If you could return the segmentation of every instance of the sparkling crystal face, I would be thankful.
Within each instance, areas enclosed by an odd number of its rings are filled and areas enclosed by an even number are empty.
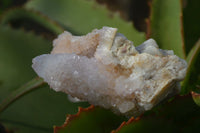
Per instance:
[[[173,54],[173,51],[160,49],[154,40],[150,39],[146,41],[138,47],[134,47],[133,42],[129,41],[125,36],[117,32],[117,28],[105,27],[99,30],[95,29],[90,33],[84,36],[72,36],[70,32],[65,32],[52,42],[54,47],[51,54],[44,54],[33,59],[33,68],[39,76],[43,78],[50,86],[50,87],[56,91],[61,91],[70,95],[70,100],[74,97],[76,101],[81,100],[87,101],[92,104],[106,108],[111,109],[115,112],[121,114],[138,116],[145,111],[150,109],[164,99],[176,94],[180,91],[179,82],[184,79],[187,66],[186,62]]]

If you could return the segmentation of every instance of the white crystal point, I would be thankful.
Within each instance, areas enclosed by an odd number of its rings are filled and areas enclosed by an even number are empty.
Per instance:
[[[73,36],[70,32],[65,32],[52,42],[54,47],[51,53],[39,56],[33,59],[33,68],[39,76],[43,78],[55,91],[61,91],[70,95],[71,99],[76,98],[75,100],[79,99],[104,108],[111,109],[115,112],[121,114],[138,116],[145,111],[150,109],[165,99],[176,94],[180,91],[180,86],[179,82],[184,79],[187,67],[186,62],[173,54],[172,50],[160,50],[154,39],[150,39],[146,41],[138,47],[134,47],[133,43],[123,35],[117,32],[117,28],[105,27],[98,30],[96,29],[84,36]]]

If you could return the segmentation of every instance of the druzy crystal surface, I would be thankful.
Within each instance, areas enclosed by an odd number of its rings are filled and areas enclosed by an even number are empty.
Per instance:
[[[51,54],[47,54],[41,55],[33,59],[33,68],[39,76],[43,78],[50,86],[50,87],[56,91],[61,91],[66,93],[75,98],[86,101],[94,105],[103,107],[107,109],[111,109],[115,112],[121,114],[138,116],[145,111],[149,110],[163,100],[178,93],[180,90],[179,82],[183,80],[185,76],[187,65],[185,61],[174,54],[172,50],[160,50],[154,39],[150,39],[135,48],[133,42],[129,40],[122,34],[117,32],[117,28],[105,27],[101,29],[96,29],[84,36],[74,36],[70,33],[66,31],[60,35],[53,42],[53,49]]]

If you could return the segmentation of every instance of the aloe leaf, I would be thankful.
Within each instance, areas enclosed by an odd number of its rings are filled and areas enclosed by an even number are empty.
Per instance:
[[[90,107],[85,109],[81,108],[79,108],[79,110],[77,114],[73,115],[68,115],[64,124],[61,126],[60,127],[56,126],[54,128],[54,133],[76,133],[81,132],[94,133],[105,133],[109,132],[113,129],[117,127],[120,123],[120,122],[124,120],[124,118],[116,115],[109,111],[98,107],[94,107],[92,104]]]
[[[69,102],[66,94],[61,93],[57,93],[48,87],[41,87],[41,88],[31,92],[18,99],[9,106],[0,115],[0,122],[10,131],[17,133],[36,133],[53,132],[53,127],[51,126],[55,124],[59,125],[62,124],[64,116],[68,113],[72,113],[76,112],[77,107],[80,106],[86,107],[89,105],[86,103],[73,103]],[[0,83],[0,103],[13,93],[18,92],[16,89],[20,86],[24,84],[32,79],[37,76],[31,67],[32,63],[32,58],[38,55],[45,53],[49,53],[51,46],[51,42],[43,38],[32,33],[19,30],[13,29],[5,25],[4,26],[0,25]],[[36,83],[36,84],[40,84],[40,80]]]
[[[163,107],[157,110],[159,112],[159,116],[161,116],[165,118],[165,120],[171,120],[173,121],[172,125],[176,125],[174,126],[178,127],[178,131],[174,131],[177,132],[182,132],[187,133],[191,131],[196,132],[198,132],[199,128],[200,118],[200,108],[194,103],[192,98],[190,94],[183,96],[177,96],[173,101],[168,104],[165,105],[167,106],[161,106]]]
[[[140,120],[140,117],[137,117],[136,119],[133,117],[131,117],[126,123],[125,121],[121,123],[121,124],[117,129],[112,131],[111,133],[112,133],[122,132],[120,131],[124,132],[122,130],[128,128],[126,127],[131,125],[129,124],[135,123]],[[123,128],[124,129],[122,129],[122,128]]]
[[[135,122],[134,121],[123,127],[120,130],[111,132],[114,133],[130,133],[135,132],[140,133],[149,132],[160,133],[160,132],[164,133],[175,132],[175,127],[172,123],[161,118],[155,117],[156,118],[150,117],[145,117],[145,118]]]
[[[198,93],[196,93],[192,91],[192,93],[191,91],[192,97],[195,103],[199,106],[200,106],[200,94]]]
[[[122,122],[122,125],[118,124],[119,127],[114,130],[112,130],[112,133],[124,133],[135,132],[139,133],[148,132],[153,132],[158,133],[162,132],[166,133],[171,132],[187,132],[193,128],[196,128],[192,131],[198,131],[199,129],[197,128],[200,121],[200,109],[193,101],[190,95],[188,95],[183,97],[179,96],[175,97],[175,99],[166,103],[156,107],[152,110],[135,119],[133,117],[131,118],[126,122]],[[99,121],[103,120],[108,126],[107,121],[111,121],[113,118],[103,115],[102,110],[97,113],[93,114],[96,108],[90,107],[89,111],[88,109],[87,109],[83,111],[79,111],[76,115],[68,116],[63,126],[54,128],[55,133],[81,132],[109,132],[102,129],[104,126],[103,124],[99,124]],[[118,120],[120,121],[114,120],[114,122],[118,122],[118,123],[124,119]],[[108,119],[104,120],[104,116]],[[113,124],[112,122],[108,122],[108,123],[112,123]]]
[[[200,84],[200,76],[199,78],[200,72],[199,68],[200,66],[200,61],[199,63],[200,55],[200,40],[198,40],[198,41],[194,46],[189,53],[187,57],[188,67],[185,79],[182,83],[182,87],[181,94],[185,94],[190,92],[191,91],[196,91],[196,85]]]
[[[38,11],[46,15],[50,18],[65,26],[67,30],[79,35],[82,34],[86,34],[94,29],[98,28],[102,28],[102,26],[109,26],[118,28],[121,33],[125,34],[125,36],[129,39],[134,41],[135,45],[138,45],[142,43],[145,39],[145,34],[137,31],[133,26],[133,24],[129,22],[127,22],[123,20],[119,17],[119,14],[113,13],[112,13],[105,8],[107,7],[98,4],[93,0],[94,1],[80,0],[46,0],[40,1],[42,0],[31,0],[26,4],[26,8]]]
[[[199,13],[200,11],[200,7],[199,9],[200,1],[198,0],[186,0],[188,1],[184,1],[183,16],[184,24],[183,22],[184,28],[184,37],[187,55],[191,49],[198,40],[200,36],[200,25],[199,27],[200,21]]]
[[[150,25],[149,30],[150,37],[155,39],[162,49],[165,49],[174,50],[174,53],[180,57],[183,58],[185,57],[184,44],[183,40],[182,23],[182,19],[181,21],[182,15],[181,4],[180,0],[153,0],[151,4]]]
[[[40,25],[52,32],[56,35],[62,33],[64,29],[52,20],[38,12],[32,10],[28,10],[23,8],[13,8],[15,9],[11,9],[5,12],[4,13],[1,17],[1,21],[0,22],[2,25],[9,24],[13,22],[16,23],[16,22],[21,20],[22,21],[32,21],[39,24]],[[31,27],[34,27],[34,25],[29,25],[29,29]]]
[[[173,132],[182,132],[186,133],[192,130],[193,132],[197,132],[199,131],[198,126],[199,128],[200,116],[200,109],[193,101],[190,95],[189,95],[182,97],[178,96],[172,101],[166,103],[154,108],[153,110],[144,114],[139,120],[135,121],[133,120],[128,122],[119,128],[115,130],[113,130],[113,133],[127,133],[138,132],[136,133],[151,132],[158,133],[162,132],[166,133]]]
[[[31,91],[40,87],[44,84],[43,80],[40,78],[36,78],[32,80],[27,83],[21,87],[12,92],[11,94],[0,103],[0,114],[3,111],[10,105],[19,98]]]
[[[0,100],[4,99],[9,93],[23,84],[32,79],[36,76],[31,67],[32,61],[31,63],[32,58],[42,53],[47,53],[50,51],[51,47],[51,42],[42,38],[43,37],[36,36],[32,33],[27,33],[21,30],[14,30],[7,26],[0,25],[0,78],[1,83],[0,88]]]

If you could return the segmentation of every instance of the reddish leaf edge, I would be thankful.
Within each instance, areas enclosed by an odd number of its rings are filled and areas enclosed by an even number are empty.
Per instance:
[[[73,120],[77,118],[81,115],[82,112],[87,112],[92,111],[96,108],[95,107],[94,105],[90,105],[88,108],[84,108],[80,107],[79,106],[77,114],[68,114],[66,119],[63,125],[61,126],[56,126],[52,127],[54,128],[54,133],[58,133],[58,131],[68,126],[69,123]]]
[[[181,7],[180,19],[181,31],[179,32],[181,32],[182,46],[184,59],[186,59],[187,55],[186,57],[186,49],[184,37],[184,27],[183,22],[184,24],[183,19],[183,0],[179,0]]]
[[[179,17],[180,19],[181,31],[180,29],[181,34],[182,46],[183,56],[185,60],[186,58],[186,53],[185,46],[184,35],[183,20],[183,0],[179,0],[181,7],[181,12]],[[153,1],[152,0],[148,0],[148,4],[150,12],[149,17],[150,18],[145,19],[146,25],[147,26],[146,31],[146,39],[152,38],[151,37],[152,33],[151,26],[151,22],[152,10],[153,6],[152,8],[152,3]]]
[[[199,97],[200,99],[200,94],[193,91],[191,91],[191,95],[194,97]]]
[[[14,19],[24,18],[26,17],[39,24],[44,28],[45,28],[54,34],[57,35],[63,32],[64,30],[64,28],[57,22],[53,20],[44,14],[38,11],[33,10],[31,9],[27,9],[21,6],[15,6],[17,7],[13,7],[3,12],[0,16],[0,24],[3,25],[7,25],[12,28],[13,28],[9,22],[11,19],[12,21],[12,17],[10,17],[9,15],[13,16],[12,15],[13,12],[21,14],[21,16],[16,16],[18,17]],[[33,30],[35,29],[28,30],[21,26],[22,27],[16,29],[20,29],[22,30],[22,31],[31,33],[35,35],[39,35]],[[49,23],[49,25],[55,26],[52,28],[50,28],[44,24],[45,21]],[[44,34],[39,34],[41,37],[45,39],[45,38]],[[36,18],[37,16],[38,20]],[[8,19],[7,17],[8,16]],[[14,28],[15,29],[17,28]]]
[[[150,113],[145,115],[143,114],[136,118],[132,117],[126,122],[125,121],[121,123],[121,125],[115,130],[111,131],[111,133],[117,133],[121,130],[127,126],[130,126],[128,125],[133,124],[140,121],[147,119],[149,117],[154,118],[158,117],[159,118],[164,118],[161,116],[156,114],[158,113],[154,112],[156,111],[151,110],[153,112],[148,112]],[[188,95],[177,95],[172,98],[173,99],[168,99],[165,103],[160,105],[160,106],[154,108],[154,110],[156,109],[159,112],[163,112],[165,108],[165,107],[175,104],[173,103],[179,101],[179,102],[186,98],[189,99],[191,99],[192,98],[190,94],[186,94]],[[200,98],[200,94],[198,94],[199,99]]]
[[[116,133],[122,129],[124,127],[128,125],[134,123],[132,122],[136,122],[139,121],[141,117],[136,117],[138,118],[131,117],[126,123],[125,121],[121,123],[121,124],[116,130],[112,130],[111,133]]]
[[[149,39],[150,38],[152,33],[151,32],[151,20],[150,20],[152,13],[151,14],[152,10],[152,1],[148,0],[148,3],[147,3],[149,7],[149,17],[145,19],[147,29],[146,27],[146,39]]]
[[[199,106],[200,106],[200,94],[193,91],[191,91],[191,94],[194,102]]]

